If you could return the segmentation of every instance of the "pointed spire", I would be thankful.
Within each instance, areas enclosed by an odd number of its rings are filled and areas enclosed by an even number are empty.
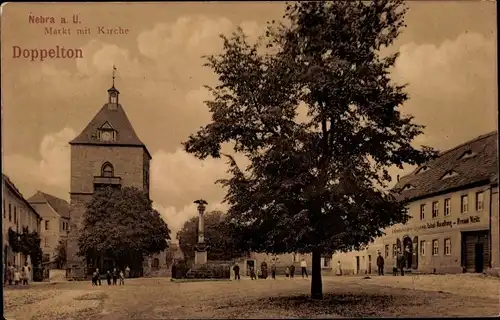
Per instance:
[[[117,70],[115,65],[113,65],[112,80],[112,88],[114,88],[115,82],[115,74],[116,70]]]

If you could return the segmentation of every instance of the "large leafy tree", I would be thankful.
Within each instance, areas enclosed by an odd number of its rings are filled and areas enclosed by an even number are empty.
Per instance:
[[[39,267],[42,261],[43,253],[41,246],[41,240],[39,234],[35,231],[30,232],[27,227],[23,227],[20,233],[15,231],[10,228],[8,230],[8,234],[9,242],[11,246],[13,251],[17,253],[22,253],[26,256],[31,256],[31,262],[34,267]]]
[[[371,1],[299,2],[287,6],[283,23],[271,23],[265,36],[257,44],[250,44],[241,30],[224,39],[223,52],[209,57],[207,65],[218,75],[219,84],[211,90],[215,99],[206,102],[212,114],[212,121],[184,142],[185,149],[199,158],[220,157],[222,144],[233,142],[235,153],[243,153],[251,164],[243,171],[229,155],[231,179],[220,181],[229,189],[225,199],[229,204],[228,221],[234,233],[238,235],[240,245],[251,250],[278,254],[286,252],[312,253],[312,275],[311,294],[313,298],[322,298],[321,256],[336,251],[359,249],[383,233],[383,229],[393,224],[406,222],[408,218],[404,203],[385,190],[391,179],[388,167],[419,164],[434,156],[435,152],[428,147],[414,148],[411,143],[423,131],[423,126],[414,123],[412,117],[401,113],[401,107],[408,98],[403,85],[392,83],[389,73],[397,58],[397,53],[383,56],[379,51],[390,46],[403,28],[405,8],[400,0]],[[299,115],[300,106],[306,107],[307,115]]]
[[[238,258],[244,255],[244,250],[242,250],[237,246],[232,236],[232,230],[227,228],[228,226],[225,222],[226,215],[220,211],[212,211],[204,214],[205,229],[204,231],[205,243],[208,247],[207,252],[207,259],[213,261],[226,261]],[[198,226],[199,217],[193,217],[184,223],[183,227],[177,234],[177,238],[179,241],[179,246],[187,260],[194,260],[195,248],[197,244]]]
[[[170,230],[157,211],[152,208],[152,202],[144,192],[132,187],[125,187],[120,189],[106,188],[95,193],[91,201],[87,204],[83,221],[83,225],[79,239],[79,255],[87,257],[93,257],[103,254],[114,258],[120,267],[140,261],[146,256],[161,252],[167,248],[170,237]]]

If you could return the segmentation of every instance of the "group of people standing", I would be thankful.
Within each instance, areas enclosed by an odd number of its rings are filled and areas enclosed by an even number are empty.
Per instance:
[[[261,263],[260,268],[255,271],[255,268],[252,266],[249,267],[249,272],[251,280],[258,279],[267,279],[268,275],[268,266],[265,261]],[[285,276],[288,278],[294,278],[295,270],[295,264],[290,265],[285,267]],[[308,277],[307,266],[306,262],[303,258],[300,265],[301,267],[301,272],[302,278]],[[240,280],[240,268],[238,264],[234,264],[233,268],[235,280]],[[271,268],[271,278],[276,280],[276,267],[275,263],[272,263]]]
[[[108,285],[117,285],[118,279],[119,281],[119,285],[124,285],[124,279],[126,275],[130,272],[130,268],[126,267],[125,272],[122,270],[117,270],[117,268],[114,268],[111,272],[109,269],[106,273],[106,278]],[[92,285],[95,286],[101,285],[101,282],[100,275],[98,267],[93,274],[92,277]]]
[[[16,266],[9,263],[6,269],[6,279],[5,284],[12,285],[17,285],[21,284],[24,285],[28,285],[29,277],[31,270],[30,266],[29,268],[27,261],[25,265],[20,268]]]

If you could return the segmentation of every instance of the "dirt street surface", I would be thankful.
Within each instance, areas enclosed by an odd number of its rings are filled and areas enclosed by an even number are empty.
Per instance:
[[[323,286],[325,297],[321,302],[309,300],[310,279],[297,278],[292,280],[284,278],[261,280],[187,282],[181,283],[171,282],[169,278],[127,279],[125,286],[110,286],[92,287],[89,282],[72,282],[56,284],[40,284],[22,288],[6,288],[4,300],[6,309],[4,314],[7,319],[154,319],[191,318],[275,318],[308,317],[333,318],[372,316],[490,316],[499,315],[500,283],[498,279],[472,275],[397,276],[371,276],[368,280],[361,277],[323,277]]]

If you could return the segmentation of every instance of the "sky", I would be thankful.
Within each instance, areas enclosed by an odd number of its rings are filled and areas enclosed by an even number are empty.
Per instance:
[[[69,201],[70,167],[70,140],[80,133],[107,100],[107,90],[111,85],[112,65],[117,67],[116,87],[121,91],[120,100],[136,132],[152,154],[151,173],[151,197],[156,208],[174,232],[180,229],[185,221],[197,214],[193,200],[203,198],[208,201],[210,210],[227,208],[222,202],[226,190],[213,182],[226,175],[227,165],[223,159],[198,160],[182,150],[181,143],[192,133],[210,121],[211,116],[203,101],[211,99],[203,85],[216,85],[216,77],[204,64],[202,56],[221,52],[220,33],[228,35],[240,25],[252,41],[261,35],[268,21],[282,19],[285,4],[281,2],[179,2],[174,3],[40,3],[34,4],[12,3],[2,6],[1,24],[2,58],[1,64],[3,172],[11,178],[26,198],[40,190]],[[417,123],[426,125],[425,133],[414,142],[444,150],[497,128],[496,2],[478,1],[409,1],[406,21],[407,27],[390,50],[402,53],[391,75],[395,81],[408,84],[409,100],[401,110],[414,116]],[[83,59],[49,59],[42,62],[13,58],[12,47],[49,49],[58,46],[68,48],[82,48]],[[71,21],[74,14],[78,16],[78,27],[90,27],[91,35],[76,35],[74,24],[60,25],[60,18],[65,17]],[[97,27],[129,29],[128,35],[97,35]],[[37,17],[46,16],[56,18],[56,24],[29,23],[29,14]],[[51,26],[55,28],[72,28],[70,35],[46,35],[44,29]],[[408,173],[412,168],[390,171],[394,176]]]

